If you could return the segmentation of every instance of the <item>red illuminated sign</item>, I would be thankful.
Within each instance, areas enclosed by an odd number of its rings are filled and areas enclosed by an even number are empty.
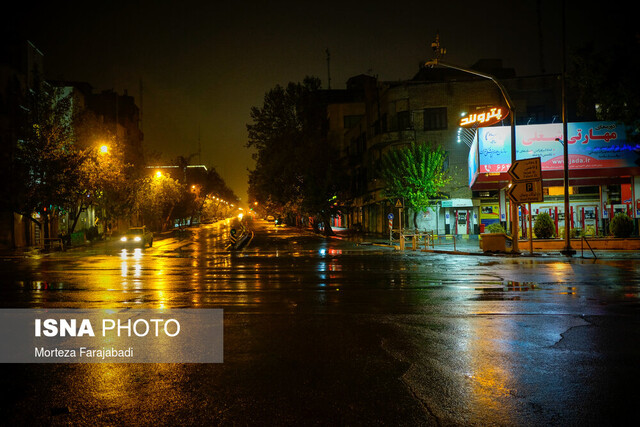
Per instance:
[[[480,127],[493,125],[499,122],[508,116],[509,112],[505,109],[499,107],[495,107],[483,111],[470,114],[462,118],[459,125],[461,127],[467,127],[476,125]]]

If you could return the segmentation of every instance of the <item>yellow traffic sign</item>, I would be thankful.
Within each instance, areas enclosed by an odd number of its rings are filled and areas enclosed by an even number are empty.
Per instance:
[[[508,191],[509,197],[516,203],[521,203],[542,202],[544,198],[541,179],[536,181],[520,182],[514,182]]]
[[[508,173],[516,182],[534,180],[539,180],[542,178],[541,171],[541,161],[539,157],[532,158],[516,160],[509,168]]]

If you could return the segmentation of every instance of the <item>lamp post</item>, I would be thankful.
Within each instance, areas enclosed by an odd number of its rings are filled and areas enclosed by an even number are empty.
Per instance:
[[[464,72],[491,80],[499,89],[504,99],[509,112],[511,132],[511,163],[514,164],[516,160],[516,128],[515,107],[506,89],[494,76],[474,70],[469,69],[445,63],[440,60],[440,56],[446,53],[446,49],[440,47],[439,35],[436,35],[436,39],[432,44],[432,49],[434,50],[436,58],[424,64],[428,67],[440,66]],[[512,200],[510,204],[511,209],[512,239],[513,244],[512,249],[512,253],[519,253],[518,234],[518,205]]]
[[[565,242],[564,247],[561,253],[566,256],[572,256],[577,252],[571,247],[570,232],[571,222],[570,213],[569,190],[569,167],[567,135],[566,92],[566,83],[565,79],[566,71],[566,34],[565,3],[563,0],[562,7],[562,69],[561,83],[562,85],[562,107],[563,135],[563,153],[564,193],[564,210],[565,234],[564,238]]]

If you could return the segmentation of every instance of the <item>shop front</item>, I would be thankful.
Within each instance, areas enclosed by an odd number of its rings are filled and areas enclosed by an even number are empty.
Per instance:
[[[444,216],[444,234],[466,235],[479,234],[480,228],[478,218],[478,207],[474,205],[472,199],[447,199],[441,201],[441,206]]]
[[[525,236],[529,234],[529,214],[533,225],[539,213],[546,212],[553,218],[557,236],[563,236],[567,221],[572,229],[587,235],[607,234],[609,220],[618,212],[623,212],[637,222],[640,217],[640,144],[628,143],[624,126],[614,122],[568,123],[569,199],[569,212],[565,212],[564,200],[563,173],[564,162],[562,140],[562,124],[520,126],[516,127],[516,159],[540,157],[542,171],[544,202],[520,205],[519,214],[520,235]],[[506,127],[479,128],[469,153],[469,185],[480,208],[479,217],[481,230],[492,223],[499,222],[508,229],[511,223],[509,205],[509,198],[506,194],[510,179],[508,173],[511,155],[510,129]]]

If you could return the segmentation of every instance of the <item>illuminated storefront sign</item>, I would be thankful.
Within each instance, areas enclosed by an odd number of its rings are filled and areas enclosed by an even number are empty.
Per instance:
[[[460,127],[481,126],[490,126],[499,122],[508,116],[508,110],[497,107],[478,112],[473,113],[467,115],[461,119],[459,125]]]
[[[478,144],[478,140],[477,135],[473,141],[470,150],[468,158],[468,166],[469,176],[468,174],[469,182],[469,187],[471,187],[476,178],[479,171],[479,165]]]
[[[569,169],[589,169],[637,167],[640,156],[640,144],[627,142],[624,125],[613,122],[587,122],[585,123],[568,123],[568,151]],[[557,124],[518,126],[516,130],[516,159],[540,157],[543,171],[563,170],[564,164],[562,137],[562,123]],[[477,140],[478,160],[474,165],[475,173],[506,173],[511,163],[511,148],[510,127],[487,127],[478,129]]]

